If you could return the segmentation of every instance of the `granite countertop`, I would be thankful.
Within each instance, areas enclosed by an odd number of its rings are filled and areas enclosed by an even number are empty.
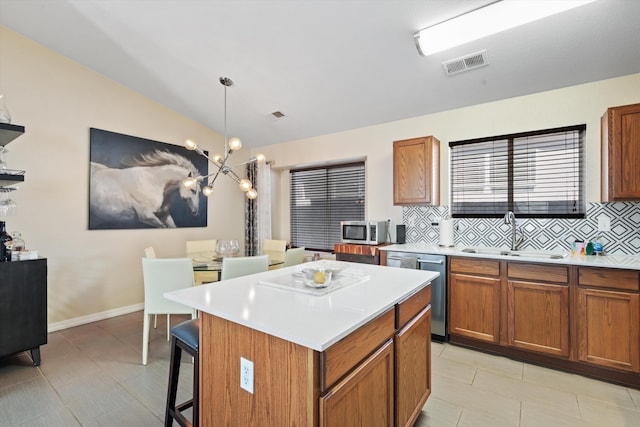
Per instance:
[[[288,290],[282,287],[275,287],[267,284],[287,282],[285,278],[315,263],[305,263],[299,265],[212,283],[178,291],[166,293],[164,297],[196,309],[315,350],[322,351],[411,295],[429,284],[439,274],[435,272],[407,269],[399,269],[367,264],[343,263],[348,267],[341,273],[362,279],[323,295],[312,295],[292,289]]]
[[[393,244],[379,248],[383,251],[391,251],[415,253],[433,254],[482,258],[498,259],[521,262],[546,263],[600,267],[640,270],[640,256],[632,255],[606,255],[602,256],[584,255],[569,255],[560,259],[554,259],[519,256],[516,257],[507,255],[462,252],[463,247],[441,247],[437,245],[422,243],[408,243],[404,244]]]

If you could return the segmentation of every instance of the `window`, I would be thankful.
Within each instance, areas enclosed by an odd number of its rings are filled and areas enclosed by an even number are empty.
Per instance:
[[[585,218],[585,208],[583,169],[584,135],[586,124],[568,127],[463,141],[450,142],[451,158],[451,212],[453,217],[501,217],[508,211],[513,211],[516,216],[536,218]]]
[[[340,221],[351,220],[364,220],[365,193],[364,162],[326,167],[312,168],[290,171],[291,234],[292,244],[297,247],[303,246],[310,250],[333,251],[335,244],[341,241]]]

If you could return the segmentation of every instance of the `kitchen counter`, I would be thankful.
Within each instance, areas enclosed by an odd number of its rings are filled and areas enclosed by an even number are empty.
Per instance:
[[[440,247],[436,245],[424,243],[409,243],[405,244],[396,244],[385,246],[380,248],[381,251],[393,251],[414,253],[437,254],[451,256],[482,258],[500,259],[518,262],[547,263],[570,265],[574,265],[640,270],[640,256],[626,255],[606,255],[602,256],[576,255],[570,255],[561,259],[554,259],[504,255],[480,253],[472,253],[462,252],[463,247]]]
[[[349,267],[344,273],[352,272],[369,276],[368,280],[353,284],[321,296],[312,295],[276,288],[259,283],[263,281],[269,282],[313,264],[307,263],[300,265],[204,285],[165,294],[167,298],[212,315],[317,351],[323,351],[390,308],[403,299],[428,285],[439,273],[404,269],[391,269],[375,265],[346,263]]]

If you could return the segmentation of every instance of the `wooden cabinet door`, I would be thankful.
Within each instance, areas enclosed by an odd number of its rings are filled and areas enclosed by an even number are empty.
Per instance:
[[[449,287],[450,315],[450,334],[455,334],[493,343],[499,343],[500,307],[500,279],[462,274],[451,274]]]
[[[384,345],[320,398],[320,425],[325,427],[348,426],[387,427],[393,425],[394,405],[393,399],[394,387],[394,373],[393,340],[389,339]]]
[[[427,204],[435,205],[439,204],[439,141],[432,136],[398,141],[394,141],[393,150],[393,193],[394,205],[404,205]]]
[[[569,357],[569,285],[562,285],[508,280],[507,297],[508,304],[507,315],[508,341],[509,345],[517,348],[564,357]]]
[[[404,327],[397,334],[395,340],[395,361],[396,365],[395,376],[396,387],[395,392],[395,405],[396,419],[395,426],[412,426],[418,417],[431,391],[431,306],[427,306]]]
[[[629,371],[640,372],[640,295],[634,293],[578,288],[577,295],[578,360],[601,366]]]
[[[6,355],[21,351],[30,350],[33,358],[34,365],[40,365],[40,345],[47,344],[47,259],[42,259],[24,261],[0,263],[0,356]]]
[[[640,200],[640,137],[640,104],[609,108],[601,120],[602,164],[602,201]]]

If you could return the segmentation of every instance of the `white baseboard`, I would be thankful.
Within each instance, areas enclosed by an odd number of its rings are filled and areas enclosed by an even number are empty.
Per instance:
[[[142,310],[144,309],[144,303],[137,304],[101,312],[62,321],[48,324],[48,333],[90,323],[97,321],[119,316]]]

